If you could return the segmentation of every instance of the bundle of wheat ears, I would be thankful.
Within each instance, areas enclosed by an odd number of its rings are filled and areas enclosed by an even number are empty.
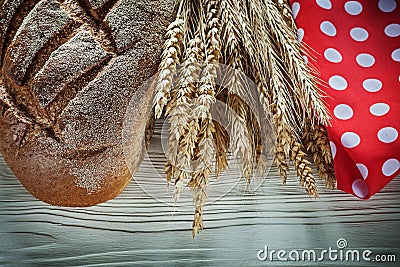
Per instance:
[[[267,131],[274,129],[272,148],[274,152],[274,161],[285,184],[289,161],[293,162],[301,184],[311,196],[317,197],[316,186],[310,163],[306,158],[308,153],[313,158],[320,177],[325,180],[327,188],[333,188],[335,184],[332,157],[326,130],[324,126],[329,124],[330,117],[323,103],[323,96],[317,87],[317,80],[314,70],[305,61],[303,56],[307,47],[301,46],[297,36],[297,31],[289,4],[283,0],[181,0],[176,19],[169,27],[162,57],[155,101],[155,112],[157,118],[161,117],[164,111],[170,122],[170,133],[165,171],[167,176],[167,180],[175,183],[175,199],[186,184],[192,190],[195,208],[193,231],[194,237],[203,227],[202,212],[206,197],[206,189],[215,164],[216,175],[228,167],[227,154],[230,152],[241,161],[243,176],[250,182],[254,169],[266,160],[264,153],[271,148],[268,142],[262,142]],[[258,119],[250,104],[242,97],[249,88],[240,75],[221,73],[218,64],[223,64],[248,77],[257,85],[257,102],[262,109],[264,117]],[[218,101],[223,102],[232,112],[228,116],[230,136],[220,122],[213,119],[211,108]],[[216,82],[220,75],[227,82],[222,86]],[[262,119],[271,114],[271,123]]]

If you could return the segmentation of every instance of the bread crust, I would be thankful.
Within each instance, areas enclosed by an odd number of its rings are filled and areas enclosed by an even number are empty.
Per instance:
[[[0,3],[1,25],[0,29],[1,67],[0,88],[3,101],[0,101],[0,152],[16,176],[31,194],[44,202],[61,206],[90,206],[115,198],[126,186],[139,165],[151,131],[150,118],[154,87],[141,85],[156,73],[166,28],[173,19],[174,0],[155,0],[135,1],[131,0],[107,1],[45,0],[11,1],[5,0]],[[133,140],[122,141],[125,112],[129,105],[134,122],[129,125]]]

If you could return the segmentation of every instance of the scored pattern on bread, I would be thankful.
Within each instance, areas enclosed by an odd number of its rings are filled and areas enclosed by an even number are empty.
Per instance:
[[[152,32],[157,33],[157,29],[164,26],[163,25],[162,21],[167,20],[168,11],[174,6],[166,6],[159,3],[163,1],[154,0],[143,2],[144,1],[128,0],[120,0],[107,15],[104,21],[105,25],[109,28],[113,38],[115,40],[118,51],[121,52],[133,46],[136,42],[145,40],[149,43],[154,42],[154,38],[160,38],[160,36],[148,35],[147,32]],[[129,9],[125,8],[129,5]]]
[[[7,75],[20,85],[24,82],[27,75],[28,69],[32,64],[35,64],[34,59],[49,41],[60,38],[65,34],[63,31],[70,27],[73,21],[67,13],[61,9],[57,0],[45,0],[37,4],[24,20],[17,32],[5,57],[4,65]]]
[[[81,6],[88,10],[91,15],[98,21],[102,21],[106,15],[117,1],[115,0],[78,0]]]
[[[165,31],[173,19],[175,0],[146,0],[140,1],[108,0],[0,0],[0,14],[6,14],[0,18],[0,43],[2,54],[0,84],[1,88],[0,107],[0,150],[6,160],[26,188],[39,199],[52,204],[70,206],[88,206],[103,202],[118,195],[131,178],[124,158],[121,140],[125,111],[131,99],[143,83],[157,72]],[[132,166],[137,166],[143,153],[143,146],[150,113],[146,112],[152,104],[153,93],[152,89],[147,92],[140,92],[142,104],[130,116],[137,116],[133,131],[138,134],[132,144]],[[14,125],[27,125],[18,135],[18,145],[15,140]],[[14,114],[14,120],[9,119],[7,114]],[[27,118],[31,126],[20,118]]]
[[[105,51],[88,31],[84,31],[79,33],[52,53],[50,57],[43,67],[34,78],[32,84],[32,88],[40,104],[45,108],[63,89],[66,83],[70,82],[74,79],[93,68],[102,62],[108,59],[111,55]]]
[[[155,58],[143,57],[156,47],[148,47],[140,43],[135,47],[122,55],[114,59],[109,66],[84,88],[78,93],[76,97],[72,100],[61,114],[57,122],[57,126],[62,134],[62,138],[66,144],[73,144],[75,150],[81,147],[92,146],[99,144],[109,145],[110,146],[120,142],[122,125],[119,121],[124,115],[125,110],[120,108],[127,106],[134,92],[128,88],[137,88],[143,81],[133,79],[128,75],[119,76],[122,73],[135,73],[139,76],[143,76],[147,73],[154,72],[154,69],[148,67]]]
[[[7,91],[3,85],[1,83],[1,79],[0,82],[0,104],[3,104],[1,110],[1,114],[3,117],[7,117],[12,116],[16,119],[23,123],[27,124],[31,124],[31,120],[23,115],[14,104]]]
[[[61,44],[66,41],[73,29],[77,27],[77,23],[62,9],[57,0],[42,0],[34,6],[28,1],[20,3],[19,11],[27,16],[22,20],[21,24],[11,25],[15,27],[19,25],[19,29],[11,29],[15,36],[5,36],[11,40],[8,47],[4,47],[3,51],[4,57],[2,67],[2,74],[5,76],[4,83],[16,101],[16,105],[22,108],[28,116],[32,117],[35,122],[45,128],[51,127],[50,119],[48,115],[40,106],[37,100],[33,95],[32,90],[26,86],[27,81],[40,69],[52,52]],[[25,12],[29,7],[33,7],[30,12]],[[3,9],[3,12],[9,12]],[[7,6],[3,5],[4,9]]]
[[[76,97],[79,91],[83,89],[101,73],[107,68],[110,62],[114,58],[108,55],[96,64],[91,66],[87,71],[82,73],[76,78],[65,84],[63,89],[50,103],[45,109],[49,115],[53,123],[54,127],[54,131],[57,137],[61,139],[61,134],[59,134],[59,129],[57,123],[57,119],[59,119],[60,115],[68,105],[72,99]]]
[[[3,49],[8,47],[17,30],[18,30],[24,19],[27,15],[40,0],[23,1],[25,0],[5,0],[0,2],[0,57],[1,59],[0,66],[3,61],[4,53]]]
[[[93,10],[98,10],[104,6],[107,2],[112,2],[109,0],[84,0],[87,4],[91,6],[92,9],[93,7]]]

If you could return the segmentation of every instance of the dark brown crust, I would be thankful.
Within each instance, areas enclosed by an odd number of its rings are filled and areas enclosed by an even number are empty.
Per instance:
[[[130,174],[128,169],[119,161],[120,172],[105,178],[101,190],[93,194],[89,194],[85,188],[76,186],[76,177],[70,174],[71,163],[67,158],[55,157],[48,153],[47,149],[42,149],[36,145],[43,140],[27,139],[22,147],[18,148],[15,143],[2,143],[1,151],[4,158],[14,173],[20,180],[26,189],[30,191],[32,195],[43,201],[53,205],[66,206],[89,206],[106,201],[115,197],[119,194],[130,180]],[[17,129],[24,132],[22,125],[12,125],[1,119],[0,124],[0,134],[4,140],[12,140],[14,133]],[[114,157],[118,156],[113,153],[113,147],[101,152],[105,157]],[[15,131],[7,131],[7,129],[12,129]],[[19,153],[15,154],[16,150]]]
[[[149,113],[150,106],[147,100],[151,98],[152,91],[137,91],[138,96],[137,107],[143,110],[140,120],[131,131],[142,134],[135,136],[129,156],[131,169],[125,161],[124,149],[121,143],[107,147],[76,150],[69,150],[50,136],[44,134],[35,137],[31,135],[32,131],[28,125],[19,122],[14,118],[0,118],[0,135],[3,139],[0,143],[0,150],[5,160],[27,190],[37,198],[52,205],[65,206],[91,206],[114,198],[124,189],[131,179],[131,171],[135,172],[142,158],[146,140],[149,136],[144,136],[151,128],[146,117]],[[91,183],[93,179],[100,181],[92,191],[78,184],[87,182]],[[86,166],[92,166],[88,169],[90,176],[85,176]]]
[[[1,1],[0,6],[0,52],[0,58],[2,63],[6,48],[8,47],[11,41],[19,27],[22,24],[23,18],[27,16],[27,15],[40,0],[16,0],[12,2],[10,1],[7,2],[7,6],[5,6],[5,1]]]
[[[0,101],[0,151],[7,163],[21,182],[35,197],[50,204],[64,206],[89,206],[104,202],[117,196],[131,179],[131,171],[135,172],[141,160],[144,148],[151,134],[152,125],[150,117],[153,93],[152,87],[141,87],[157,70],[165,30],[173,18],[174,0],[145,0],[140,4],[147,5],[147,10],[140,10],[137,19],[145,20],[151,27],[140,27],[140,23],[126,26],[133,28],[123,32],[130,42],[121,39],[120,27],[113,27],[104,32],[105,19],[109,13],[114,14],[112,23],[121,25],[125,22],[118,23],[118,15],[131,14],[131,0],[107,1],[101,8],[92,8],[89,1],[66,0],[57,8],[54,0],[28,1],[11,15],[16,22],[11,22],[11,28],[3,27],[5,44],[4,50],[5,56],[0,65],[1,69],[0,86],[8,93],[7,104]],[[46,77],[45,70],[49,75],[49,83],[45,86],[51,86],[51,74],[56,73],[57,64],[44,67],[51,55],[59,50],[61,45],[67,42],[77,34],[88,30],[104,50],[107,56],[95,61],[88,61],[92,65],[80,65],[83,72],[78,75],[71,74],[55,98],[49,96],[50,102],[38,101],[32,88],[40,83],[35,81],[38,72],[42,77]],[[20,15],[27,16],[37,1],[39,5],[48,4],[66,14],[70,20],[68,28],[61,29],[59,36],[54,36],[37,48],[31,64],[23,76],[15,76],[13,69],[20,66],[11,66],[11,55],[24,55],[22,50],[31,48],[14,44],[14,37],[18,30],[23,33],[22,18],[14,17]],[[125,112],[133,96],[134,102],[129,106],[132,111],[132,124],[129,130],[133,133],[126,148],[122,142],[122,135]],[[23,35],[18,40],[25,44],[29,44]],[[5,14],[9,10],[3,10],[0,4],[0,14]],[[116,43],[111,36],[120,36]],[[139,31],[143,38],[136,39]],[[53,81],[63,81],[58,76]],[[162,12],[164,16],[153,16]]]

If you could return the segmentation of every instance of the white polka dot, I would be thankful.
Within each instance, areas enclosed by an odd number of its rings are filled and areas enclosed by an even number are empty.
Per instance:
[[[372,79],[368,79],[364,80],[363,85],[363,87],[366,91],[371,92],[377,92],[381,90],[382,88],[382,82],[380,80],[371,78]]]
[[[396,7],[396,1],[394,0],[380,0],[378,4],[379,8],[382,12],[392,12]]]
[[[394,24],[388,24],[390,25],[386,26],[384,31],[387,36],[392,37],[396,37],[400,36],[400,24],[392,23]]]
[[[397,48],[399,49],[394,50],[391,55],[392,59],[397,62],[400,62],[400,48]]]
[[[393,175],[394,174],[399,170],[400,166],[400,164],[398,160],[393,158],[388,160],[383,164],[382,169],[382,173],[386,176],[388,177]]]
[[[349,1],[345,3],[345,9],[348,14],[353,15],[357,15],[361,13],[363,8],[361,4],[359,2],[355,1]]]
[[[364,53],[362,54],[357,55],[356,60],[359,65],[363,67],[370,67],[375,64],[375,59],[372,55]]]
[[[292,7],[293,17],[296,18],[300,10],[300,3],[298,2],[294,2],[292,5]]]
[[[329,80],[329,84],[333,89],[338,90],[343,90],[347,89],[348,84],[346,80],[346,79],[341,76],[337,75],[333,75]]]
[[[331,141],[330,140],[330,144],[332,156],[334,158],[336,157],[337,149],[335,144]]]
[[[337,118],[343,120],[347,120],[353,117],[353,109],[348,105],[344,104],[340,104],[336,106],[334,110],[334,113]]]
[[[307,63],[308,65],[308,57],[304,55],[303,54],[303,59],[306,65]]]
[[[324,55],[327,60],[334,63],[338,63],[342,61],[342,54],[341,56],[340,52],[333,48],[329,48],[325,50]]]
[[[352,132],[347,132],[342,135],[341,140],[342,144],[347,148],[353,148],[359,145],[360,143],[360,138],[356,133]]]
[[[396,129],[392,127],[384,127],[386,128],[382,128],[378,133],[378,138],[381,142],[386,143],[391,143],[395,141],[398,137],[398,133]]]
[[[376,103],[370,107],[370,113],[375,116],[383,116],[387,114],[390,110],[390,106],[388,104],[384,103]]]
[[[326,9],[330,9],[332,8],[332,4],[330,0],[316,0],[316,2],[318,5],[319,6],[322,8]]]
[[[350,32],[351,37],[356,41],[362,42],[363,41],[367,40],[369,35],[367,30],[364,29],[360,27],[354,27],[356,28],[352,28]]]
[[[368,176],[368,168],[363,164],[360,163],[356,164],[356,165],[360,172],[363,178],[366,179]]]
[[[320,30],[325,34],[329,36],[335,36],[337,32],[335,27],[332,23],[328,21],[325,21],[320,24]]]
[[[303,40],[304,34],[304,29],[300,28],[297,30],[297,35],[300,42]]]
[[[369,193],[369,191],[367,183],[362,179],[356,179],[352,184],[352,189],[355,195],[360,198],[365,198]]]

